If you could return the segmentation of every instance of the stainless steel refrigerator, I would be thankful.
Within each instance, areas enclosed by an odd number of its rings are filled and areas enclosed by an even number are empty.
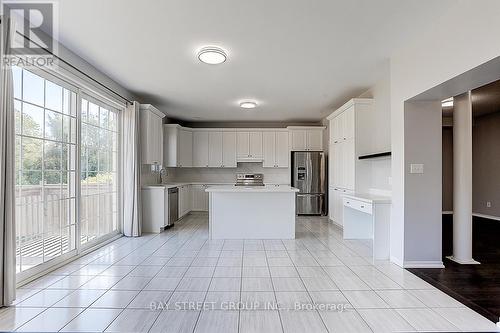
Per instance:
[[[296,206],[297,214],[302,215],[326,215],[326,163],[324,153],[320,152],[292,152],[292,186],[299,189],[296,199]]]

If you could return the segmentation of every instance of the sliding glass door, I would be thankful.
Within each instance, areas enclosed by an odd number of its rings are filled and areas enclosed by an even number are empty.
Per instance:
[[[15,118],[16,132],[16,222],[17,244],[17,271],[21,272],[59,256],[76,248],[76,183],[77,141],[76,92],[26,70],[16,67],[13,70],[14,75]]]
[[[45,72],[35,72],[14,66],[13,70],[14,84],[16,143],[15,149],[16,191],[16,259],[17,272],[27,276],[32,272],[47,268],[52,260],[77,254],[81,246],[86,248],[119,231],[118,212],[119,110],[100,100],[83,94],[79,89]]]
[[[80,230],[83,244],[118,230],[118,142],[118,111],[99,101],[87,97],[82,99],[81,110],[81,217]]]

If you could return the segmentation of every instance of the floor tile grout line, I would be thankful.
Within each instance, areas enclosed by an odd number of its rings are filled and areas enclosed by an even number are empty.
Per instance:
[[[371,331],[373,331],[372,327],[366,321],[361,314],[360,315],[355,307],[351,304],[354,310],[365,324]],[[334,255],[335,255],[326,244],[325,244],[315,235],[311,232],[316,239],[324,246]],[[350,303],[348,298],[345,295],[343,291],[339,288],[339,290],[343,297]],[[323,320],[323,319],[319,313],[318,314],[323,322],[324,325],[327,326],[326,325]],[[324,270],[323,266],[320,266],[323,270],[329,277],[329,274]],[[307,247],[306,248],[311,255],[312,255]],[[306,224],[305,227],[310,230],[307,226]],[[354,271],[353,274],[355,274]]]
[[[103,329],[103,332],[107,330],[113,323],[127,308],[133,301],[144,289],[147,285],[147,283],[128,303],[124,308],[122,308],[119,314]],[[149,280],[148,285],[152,280],[152,279],[158,275],[161,270],[161,269],[166,266],[166,264],[162,266],[163,267]],[[167,243],[166,242],[174,236],[172,235],[171,237],[167,238],[167,240],[160,245],[160,247]],[[158,315],[154,320],[152,325],[154,325],[154,324],[161,313],[160,311]],[[149,258],[153,255],[151,253],[146,259],[141,262],[143,262],[148,258]],[[127,275],[122,278],[124,278],[130,274],[133,270],[132,271],[127,274]],[[133,269],[135,269],[141,265],[139,264]],[[180,250],[178,250],[172,255],[174,255]],[[160,236],[156,235],[153,239]],[[107,290],[111,290],[112,286],[110,289]],[[169,298],[170,298],[172,294],[171,294]],[[134,251],[137,250],[136,248]],[[155,250],[153,253],[156,252]],[[151,329],[152,326],[149,328]]]
[[[294,261],[292,260],[293,267],[294,267],[297,272],[298,275],[300,280],[304,287],[310,299],[313,304],[315,303],[312,297],[301,276]],[[315,311],[320,319],[327,332],[329,332],[328,326],[327,326],[318,310],[316,308]],[[307,247],[308,246],[304,245],[306,249],[314,260],[316,261],[314,257]]]
[[[277,297],[276,292],[276,290],[272,276],[270,267],[268,266],[267,268],[269,273],[269,277],[271,281],[271,283],[273,290],[273,294],[275,301],[276,306],[276,310],[278,314],[278,318],[279,318],[282,331],[283,332],[285,332],[284,327],[283,320],[281,315],[281,311]],[[265,245],[264,243],[264,247],[265,249]],[[267,259],[267,254],[266,257]]]
[[[212,283],[213,277],[215,273],[215,268],[213,272],[212,271],[212,276],[207,290],[202,304],[205,304],[210,287]],[[195,332],[199,322],[200,318],[202,314],[202,310],[200,310],[196,319],[195,325],[193,327],[193,333]],[[215,267],[216,267],[221,256],[224,247],[225,241],[224,239],[222,242],[221,252],[220,250],[219,255],[217,258],[217,262]],[[208,241],[209,242],[210,239],[209,238],[205,241],[205,245]]]
[[[112,290],[112,287],[121,281],[126,277],[135,269],[140,266],[140,263],[136,265],[129,265],[135,267],[130,272],[125,275],[121,277],[121,279],[114,284],[105,291],[102,295],[92,302],[86,307],[84,307],[84,310],[79,313],[61,328],[59,331],[63,329],[77,317],[82,313],[88,309],[90,309],[92,305],[93,304],[98,301],[101,297],[109,291]],[[117,309],[121,310],[119,314],[105,327],[103,331],[105,331],[127,308],[133,301],[146,286],[144,286],[128,303],[124,308],[110,308],[113,309]],[[127,256],[138,250],[141,247],[147,243],[148,243],[160,235],[155,235],[157,236],[152,237],[152,239],[147,241],[146,243],[141,246],[137,247],[128,254]],[[164,245],[171,237],[170,237],[165,240],[160,247]],[[149,255],[149,256],[145,258],[142,262],[143,262],[148,258],[152,256],[152,254]],[[151,277],[151,278],[148,283],[155,277]],[[115,264],[111,264],[110,267],[114,265]],[[129,290],[132,291],[138,291],[136,290]],[[173,254],[177,253],[177,251]],[[154,275],[156,276],[158,273]],[[162,266],[163,267],[166,265]],[[81,289],[76,289],[79,290]]]
[[[196,235],[196,231],[200,229],[201,228],[201,224],[199,224],[197,228],[192,232],[192,236],[186,239],[173,255],[172,258],[181,250],[184,245]],[[176,291],[179,285],[187,272],[191,266],[188,266],[186,270],[182,275],[178,283],[172,292],[168,299],[167,303],[168,303]],[[148,330],[149,333],[159,318],[163,312],[164,311],[159,311],[159,313]],[[183,222],[187,223],[190,221],[185,221]],[[167,266],[165,264],[163,267]],[[206,242],[205,240],[204,245]],[[159,273],[160,272],[156,273],[159,274]]]
[[[408,325],[414,329],[415,329],[409,322],[398,313],[394,310],[389,307],[388,309],[390,309],[395,312],[396,312],[399,317],[405,321]],[[317,238],[319,242],[325,246],[328,250],[334,254],[327,245],[323,242],[311,231],[313,235]],[[347,268],[355,275],[359,278],[366,284],[362,278],[348,266],[346,265]],[[353,305],[353,308],[368,326],[369,327],[371,328],[364,318],[357,310]],[[389,306],[386,301],[379,296],[376,292],[371,286],[367,284],[368,287],[377,294],[378,297],[380,297],[385,304]],[[400,286],[403,291],[403,287],[391,279],[387,276],[388,278],[399,286]],[[343,291],[339,289],[343,296],[348,300]],[[306,228],[310,229],[306,224]],[[386,276],[382,271],[381,273],[385,276]],[[376,265],[371,265],[374,266]]]

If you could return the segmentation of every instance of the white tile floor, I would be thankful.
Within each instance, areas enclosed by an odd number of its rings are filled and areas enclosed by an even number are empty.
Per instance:
[[[330,332],[451,331],[493,331],[497,329],[494,324],[405,270],[387,262],[371,265],[369,245],[362,241],[344,241],[339,230],[322,218],[299,218],[297,225],[297,240],[208,241],[207,215],[192,214],[177,224],[175,228],[158,235],[145,235],[139,238],[122,238],[18,290],[18,299],[14,307],[0,309],[0,331],[126,332]],[[246,309],[238,309],[237,304],[245,305]]]

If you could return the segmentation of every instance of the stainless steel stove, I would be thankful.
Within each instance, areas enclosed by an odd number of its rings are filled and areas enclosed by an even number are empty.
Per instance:
[[[236,175],[236,182],[235,186],[264,186],[263,179],[263,174],[258,173],[254,174],[246,174],[240,173]]]

